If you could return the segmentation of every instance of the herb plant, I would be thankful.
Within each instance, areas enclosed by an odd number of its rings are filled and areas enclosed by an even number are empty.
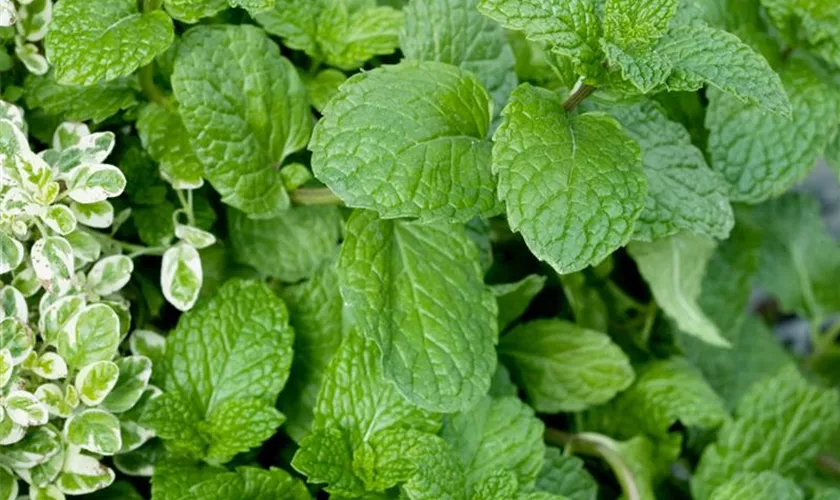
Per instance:
[[[840,247],[824,224],[819,201],[797,186],[820,161],[840,172],[840,3],[823,0],[0,0],[0,499],[266,499],[465,500],[840,499]],[[778,341],[789,324],[805,325],[796,349]]]

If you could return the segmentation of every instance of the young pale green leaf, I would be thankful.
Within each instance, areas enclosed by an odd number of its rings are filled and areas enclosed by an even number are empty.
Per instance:
[[[174,39],[173,21],[161,10],[140,13],[136,0],[97,0],[92,3],[86,0],[63,0],[58,2],[45,44],[47,56],[53,65],[56,80],[64,84],[90,85],[103,80],[108,81],[131,74],[138,68],[151,62],[155,56],[167,49]]]
[[[28,107],[33,109],[38,108],[52,115],[59,115],[70,120],[86,121],[91,120],[95,123],[99,123],[125,109],[132,108],[137,102],[137,98],[134,88],[134,81],[128,78],[120,78],[106,82],[99,82],[88,86],[64,85],[56,82],[53,75],[38,76],[28,75],[24,84],[24,98]]]
[[[16,424],[24,427],[35,426],[40,426],[47,423],[49,416],[48,410],[32,393],[22,390],[13,390],[5,397],[5,405],[6,417]]]
[[[69,446],[63,468],[55,483],[62,492],[69,495],[81,495],[91,493],[105,488],[112,484],[115,478],[114,471],[102,464],[95,458],[81,453],[77,447]]]
[[[215,235],[192,226],[181,224],[175,224],[175,236],[182,241],[198,249],[204,249],[213,245],[217,242]]]
[[[595,480],[584,467],[584,463],[580,458],[563,454],[560,449],[548,446],[546,450],[544,463],[536,481],[536,489],[564,496],[570,500],[596,500],[598,496],[598,485]]]
[[[65,236],[72,232],[76,229],[77,220],[72,210],[65,205],[53,205],[47,209],[42,219],[48,228],[60,235]]]
[[[76,374],[75,385],[81,401],[88,406],[96,406],[100,404],[115,386],[119,377],[119,369],[117,365],[110,361],[98,361],[85,366]]]
[[[285,282],[295,282],[311,277],[325,260],[334,254],[340,237],[343,220],[337,207],[302,206],[293,207],[272,219],[256,220],[248,217],[245,213],[232,209],[228,210],[228,227],[232,249],[236,260],[254,268],[262,274],[279,279]]]
[[[477,12],[477,0],[438,0],[430,1],[413,0],[405,8],[405,27],[400,36],[400,47],[406,59],[443,62],[457,66],[476,75],[491,95],[495,104],[494,110],[497,115],[504,106],[510,93],[517,84],[514,55],[504,31],[499,24]]]
[[[721,172],[730,185],[729,194],[733,200],[749,203],[757,203],[780,194],[802,178],[814,167],[816,159],[824,152],[840,124],[840,93],[813,63],[795,53],[782,70],[782,80],[790,98],[793,113],[790,118],[768,115],[757,105],[746,105],[719,91],[709,91],[709,105],[705,120],[706,127],[709,131],[708,150],[713,168]]]
[[[66,362],[61,356],[54,352],[46,352],[41,354],[30,368],[35,374],[42,378],[49,380],[58,380],[66,377],[68,373],[68,368]]]
[[[651,243],[641,242],[633,242],[627,249],[636,262],[642,275],[648,283],[657,302],[668,315],[676,321],[682,331],[716,346],[729,347],[730,343],[721,335],[718,327],[702,310],[698,303],[706,267],[715,250],[715,242],[710,238],[686,232],[682,232]]]
[[[424,408],[435,411],[453,411],[469,408],[487,392],[496,362],[493,348],[497,330],[497,306],[491,292],[483,284],[476,249],[461,227],[441,224],[425,225],[418,222],[381,220],[372,212],[358,210],[349,219],[339,262],[339,271],[342,295],[361,335],[375,342],[382,352],[383,372],[406,398]]]
[[[99,132],[85,134],[72,144],[63,146],[61,150],[57,151],[52,164],[60,170],[64,174],[70,171],[81,165],[88,164],[96,164],[104,162],[113,150],[116,142],[115,136],[113,132]]]
[[[601,35],[601,23],[596,2],[585,0],[560,1],[554,0],[532,0],[525,2],[517,0],[478,0],[478,7],[481,13],[497,21],[508,30],[523,31],[529,40],[547,43],[555,51],[572,59],[580,72],[591,77],[599,71],[600,55],[599,39]]]
[[[16,269],[22,263],[24,256],[24,249],[21,243],[11,235],[4,232],[0,232],[0,275],[4,274]]]
[[[34,334],[31,329],[17,318],[13,317],[6,317],[0,321],[0,349],[8,349],[13,364],[17,365],[23,362],[31,352],[35,343]]]
[[[840,65],[840,5],[833,2],[822,2],[807,0],[761,0],[761,5],[765,7],[768,16],[782,37],[791,45],[808,49],[836,66]]]
[[[51,426],[41,426],[29,430],[24,438],[17,442],[8,446],[4,446],[2,458],[0,460],[1,464],[17,469],[30,469],[48,461],[53,457],[60,453],[62,445],[61,435]]]
[[[82,311],[86,304],[84,296],[80,295],[69,295],[60,298],[48,305],[42,306],[38,325],[41,335],[46,343],[52,345],[56,345],[60,334],[64,332],[70,332],[73,327],[73,321],[75,316]]]
[[[665,85],[670,90],[697,90],[705,84],[733,95],[744,103],[755,105],[785,118],[791,114],[791,106],[781,81],[765,59],[737,37],[725,31],[711,27],[701,22],[690,22],[673,28],[656,46],[656,51],[673,64],[673,71]]]
[[[185,243],[181,243],[168,249],[164,254],[161,266],[161,288],[167,301],[181,311],[186,311],[192,308],[199,296],[203,279],[203,271],[199,254],[195,247]]]
[[[97,261],[88,273],[87,278],[87,286],[98,295],[108,295],[116,292],[122,289],[129,281],[134,268],[133,261],[128,257],[124,255],[113,255]]]
[[[642,212],[647,188],[639,147],[611,117],[598,112],[567,117],[561,98],[555,93],[523,84],[513,92],[510,102],[503,112],[504,121],[493,137],[493,170],[498,176],[499,197],[506,202],[509,225],[513,230],[520,232],[534,255],[550,264],[558,272],[564,274],[576,271],[597,263],[631,239],[636,220]]]
[[[342,299],[339,291],[338,276],[334,260],[330,258],[316,273],[311,279],[303,283],[282,289],[280,295],[288,306],[291,319],[291,324],[295,331],[294,356],[289,381],[280,396],[278,406],[288,418],[284,428],[287,433],[298,442],[306,435],[312,425],[313,413],[321,383],[331,359],[342,342]]]
[[[70,206],[72,213],[80,224],[93,228],[104,229],[108,228],[113,224],[114,218],[114,209],[112,204],[107,201],[103,201],[92,203],[78,203],[74,201]]]
[[[728,199],[728,186],[722,176],[708,167],[701,151],[693,145],[688,131],[680,124],[669,120],[662,107],[651,101],[644,101],[631,105],[612,106],[607,110],[624,126],[626,131],[640,146],[649,188],[644,208],[635,226],[634,238],[645,241],[653,241],[684,230],[719,238],[726,238],[734,224],[734,215]]]
[[[464,467],[467,487],[471,488],[479,483],[500,469],[513,472],[518,485],[525,488],[533,486],[543,464],[545,449],[543,438],[544,425],[534,414],[533,409],[527,406],[516,395],[496,399],[487,396],[469,410],[451,415],[445,419],[441,434],[444,440],[448,442]]]
[[[670,22],[676,13],[679,4],[678,0],[646,0],[638,1],[616,0],[606,0],[604,8],[604,18],[603,22],[604,38],[625,50],[640,49],[647,49],[667,32]]]
[[[703,429],[714,429],[729,418],[724,403],[702,377],[700,373],[685,360],[680,358],[669,358],[648,363],[638,368],[635,383],[606,405],[594,409],[583,416],[583,427],[621,438],[628,438],[644,433],[653,439],[666,439],[673,425],[680,423],[687,427],[697,427]]]
[[[712,492],[740,472],[751,473],[771,471],[798,481],[808,473],[811,461],[840,426],[840,395],[834,390],[825,389],[809,383],[793,366],[789,366],[768,379],[754,385],[739,403],[734,420],[727,423],[719,431],[716,442],[705,449],[692,482],[692,494],[699,500],[710,498]]]
[[[98,260],[101,255],[102,250],[102,246],[99,240],[93,235],[87,232],[78,229],[65,237],[72,248],[75,261],[78,264],[84,265]]]
[[[32,266],[38,279],[44,288],[53,293],[60,295],[66,293],[71,288],[74,271],[74,264],[72,246],[62,237],[46,237],[35,242],[30,251]]]
[[[288,207],[289,199],[277,168],[288,155],[303,148],[309,139],[312,120],[305,89],[291,63],[281,55],[278,48],[263,31],[252,25],[197,26],[184,36],[177,55],[172,80],[173,89],[180,106],[179,110],[195,153],[204,168],[204,175],[222,196],[224,202],[255,217],[264,218],[275,216]]]
[[[58,352],[71,368],[79,368],[97,361],[110,361],[117,351],[121,336],[121,327],[119,317],[115,310],[103,303],[97,303],[86,307],[68,319],[66,327],[59,330],[58,341]],[[66,307],[72,307],[71,303]]]
[[[627,356],[605,334],[581,328],[571,323],[560,320],[536,320],[518,326],[500,339],[499,346],[500,357],[510,369],[514,379],[524,390],[530,403],[537,411],[549,413],[564,411],[577,411],[606,402],[633,383],[634,373]]]
[[[405,61],[395,66],[385,66],[350,78],[323,111],[324,117],[316,126],[310,146],[314,173],[350,206],[375,210],[384,218],[417,217],[425,221],[465,222],[476,216],[487,216],[498,212],[494,179],[490,166],[491,143],[487,140],[491,117],[491,99],[473,75],[448,64],[433,62]]]
[[[103,201],[121,195],[126,186],[126,177],[116,166],[104,164],[83,164],[72,170],[67,178],[67,196],[79,203],[89,204]]]
[[[212,438],[220,424],[226,431],[224,453],[211,458],[227,458],[237,451],[246,451],[253,443],[233,449],[231,436],[248,434],[248,423],[266,414],[265,406],[273,408],[278,394],[286,382],[291,364],[293,332],[288,323],[288,314],[284,304],[263,283],[238,281],[227,282],[209,299],[193,310],[182,315],[177,327],[167,340],[166,355],[162,365],[164,395],[149,401],[146,414],[155,431],[174,449],[187,450],[196,458],[205,458],[215,442]],[[238,410],[228,422],[214,422],[214,418]],[[236,402],[249,402],[236,410]],[[262,434],[263,440],[272,433]],[[274,422],[279,425],[275,411]]]
[[[747,473],[739,474],[715,489],[710,496],[710,500],[804,500],[805,496],[803,492],[795,482],[772,471],[764,471],[759,473]]]
[[[835,285],[840,276],[840,248],[837,243],[827,232],[822,218],[820,205],[816,199],[804,194],[790,194],[755,208],[751,215],[753,224],[761,233],[757,281],[763,289],[778,298],[783,308],[811,319],[821,319],[840,309],[840,292]]]
[[[85,123],[68,121],[60,124],[54,131],[52,139],[52,146],[54,150],[60,151],[77,145],[85,137],[91,134],[89,127]]]
[[[177,110],[158,103],[152,102],[141,109],[136,124],[138,133],[145,148],[153,159],[158,162],[161,175],[176,189],[199,189],[203,184],[203,167],[189,143],[189,135]]]
[[[517,282],[504,284],[494,285],[491,288],[496,298],[498,309],[498,323],[499,331],[503,331],[506,328],[523,314],[525,313],[530,303],[542,290],[546,281],[545,277],[537,275],[530,275]]]
[[[54,384],[48,383],[39,386],[34,393],[36,397],[47,409],[50,415],[62,418],[68,418],[72,413],[73,409],[68,403],[65,398],[65,394],[60,387]]]

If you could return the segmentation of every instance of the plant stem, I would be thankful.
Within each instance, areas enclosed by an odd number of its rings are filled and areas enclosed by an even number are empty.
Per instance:
[[[138,73],[140,85],[143,93],[150,101],[162,104],[167,105],[167,99],[164,93],[154,82],[154,62],[153,62],[141,68]]]
[[[152,255],[159,256],[164,254],[168,248],[166,247],[145,247],[137,250],[127,255],[129,258],[134,259],[134,258],[146,255]]]
[[[594,92],[595,88],[584,83],[580,82],[572,91],[563,103],[564,110],[568,113],[575,109],[581,102]]]
[[[577,453],[600,458],[607,462],[618,480],[625,497],[629,500],[640,500],[640,493],[630,470],[624,459],[617,450],[617,443],[608,437],[594,433],[586,433],[570,434],[548,427],[545,432],[545,440],[551,444],[565,446],[565,454],[569,455]]]
[[[340,205],[344,202],[328,188],[298,188],[290,193],[290,197],[292,202],[298,205]]]

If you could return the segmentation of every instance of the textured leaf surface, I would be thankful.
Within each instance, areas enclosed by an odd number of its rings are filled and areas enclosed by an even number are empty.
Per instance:
[[[385,66],[350,78],[323,111],[324,117],[316,126],[310,146],[314,173],[350,206],[376,210],[382,217],[418,217],[424,220],[447,220],[465,222],[477,215],[486,216],[497,211],[494,180],[490,166],[491,143],[487,140],[491,116],[490,98],[475,77],[451,65],[433,62],[407,61],[395,66]]]
[[[748,473],[740,474],[715,489],[710,496],[710,500],[802,500],[806,497],[795,482],[771,471],[766,471],[759,473]]]
[[[560,449],[548,446],[546,450],[544,463],[536,481],[536,489],[565,496],[570,500],[596,500],[598,493],[598,486],[595,480],[585,468],[582,460],[578,457],[564,455]]]
[[[840,427],[840,395],[834,390],[824,389],[807,382],[794,366],[779,371],[776,375],[757,384],[746,394],[738,406],[735,420],[724,425],[718,433],[717,442],[705,449],[692,482],[692,491],[695,497],[701,500],[708,498],[715,489],[739,472],[753,472],[772,471],[795,480],[802,478],[810,467],[810,463],[833,433]]]
[[[288,282],[295,282],[312,276],[321,264],[335,252],[341,232],[342,220],[339,210],[335,207],[315,207],[292,207],[274,218],[259,220],[251,219],[245,214],[236,210],[228,210],[228,223],[233,251],[237,261],[251,266],[262,274]]]
[[[681,124],[669,120],[661,107],[649,100],[628,106],[612,106],[609,111],[624,126],[626,131],[640,145],[649,188],[644,209],[636,223],[634,238],[646,241],[653,241],[685,230],[723,239],[727,237],[734,223],[734,215],[728,199],[728,186],[721,175],[709,168],[700,150],[692,145],[689,133]]]
[[[374,341],[382,351],[384,373],[408,399],[423,407],[438,411],[452,411],[470,407],[487,391],[495,365],[494,345],[497,328],[497,308],[492,294],[483,284],[476,250],[462,228],[443,224],[425,225],[416,222],[379,220],[372,212],[358,211],[349,220],[339,262],[339,270],[342,296],[362,335]]]
[[[141,13],[135,0],[63,0],[56,5],[45,44],[47,57],[54,67],[54,76],[57,81],[64,84],[90,85],[102,80],[108,81],[131,74],[138,68],[151,62],[155,56],[167,49],[174,39],[173,21],[163,12],[158,10]]]
[[[152,102],[146,105],[140,112],[136,124],[137,130],[145,148],[153,159],[158,162],[161,174],[176,189],[198,189],[203,183],[202,177],[203,168],[191,147],[189,143],[189,135],[177,110],[171,109],[161,104]]]
[[[291,63],[280,54],[278,48],[261,29],[251,26],[202,26],[192,29],[184,36],[178,52],[172,77],[172,85],[194,152],[203,165],[206,177],[221,195],[224,202],[255,217],[265,218],[277,215],[290,204],[277,167],[290,154],[304,147],[309,137],[312,121],[305,89]]]
[[[702,310],[698,303],[706,267],[715,250],[715,242],[707,237],[684,232],[651,243],[635,242],[628,246],[628,250],[636,262],[642,275],[649,284],[656,301],[668,315],[674,319],[682,330],[711,344],[723,347],[730,345],[721,335],[718,327]]]
[[[311,496],[303,483],[284,470],[273,467],[267,470],[256,467],[240,467],[234,472],[216,474],[210,478],[191,487],[187,498],[217,499],[234,498],[245,500],[309,500]]]
[[[86,121],[91,120],[98,123],[112,116],[121,110],[130,108],[137,103],[137,99],[133,82],[127,78],[120,78],[106,82],[100,82],[90,85],[83,86],[77,85],[62,85],[54,81],[51,75],[41,76],[29,75],[24,83],[26,105],[32,108],[41,108],[49,114],[61,116],[69,120]]]
[[[563,320],[536,320],[516,327],[499,341],[499,352],[520,387],[524,389],[530,403],[537,411],[549,413],[564,411],[578,411],[607,401],[632,383],[634,375],[628,359],[618,346],[613,343],[607,335],[582,328]]]
[[[477,0],[436,0],[431,2],[414,0],[405,7],[405,27],[400,37],[401,50],[407,59],[442,62],[457,66],[476,75],[492,96],[496,106],[494,110],[496,114],[500,112],[518,81],[514,70],[515,58],[504,31],[498,23],[480,14],[476,8]]]
[[[227,7],[227,0],[165,0],[163,2],[167,12],[174,18],[184,22],[193,23],[202,18],[211,16]]]
[[[679,4],[678,0],[644,0],[638,1],[616,0],[606,0],[604,10],[604,38],[625,49],[647,48],[662,36],[666,32]]]
[[[550,264],[558,273],[570,273],[598,263],[619,247],[627,243],[632,235],[635,221],[642,211],[647,187],[638,145],[626,135],[614,119],[599,113],[591,113],[570,117],[566,115],[559,95],[524,84],[514,91],[503,113],[504,121],[493,137],[493,170],[498,176],[499,197],[506,202],[508,219],[512,229],[521,233],[533,254]]]
[[[783,37],[792,45],[807,48],[835,66],[840,65],[840,5],[833,2],[822,2],[810,0],[761,0],[761,4],[767,9],[768,16]]]
[[[706,116],[706,127],[709,131],[708,149],[713,168],[722,173],[730,185],[729,197],[738,202],[757,203],[782,193],[806,175],[813,167],[817,158],[823,153],[834,135],[840,122],[840,94],[814,68],[801,58],[793,57],[782,72],[782,78],[792,105],[792,118],[765,114],[757,105],[746,105],[720,92],[709,91],[709,106]]]

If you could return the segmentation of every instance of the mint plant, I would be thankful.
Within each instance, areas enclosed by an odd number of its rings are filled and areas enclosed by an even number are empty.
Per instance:
[[[761,0],[0,0],[0,499],[342,499],[485,500],[840,499],[840,250],[825,207],[801,183],[819,163],[821,175],[840,176],[840,6],[828,1]],[[790,343],[781,342],[792,324],[799,333]]]

